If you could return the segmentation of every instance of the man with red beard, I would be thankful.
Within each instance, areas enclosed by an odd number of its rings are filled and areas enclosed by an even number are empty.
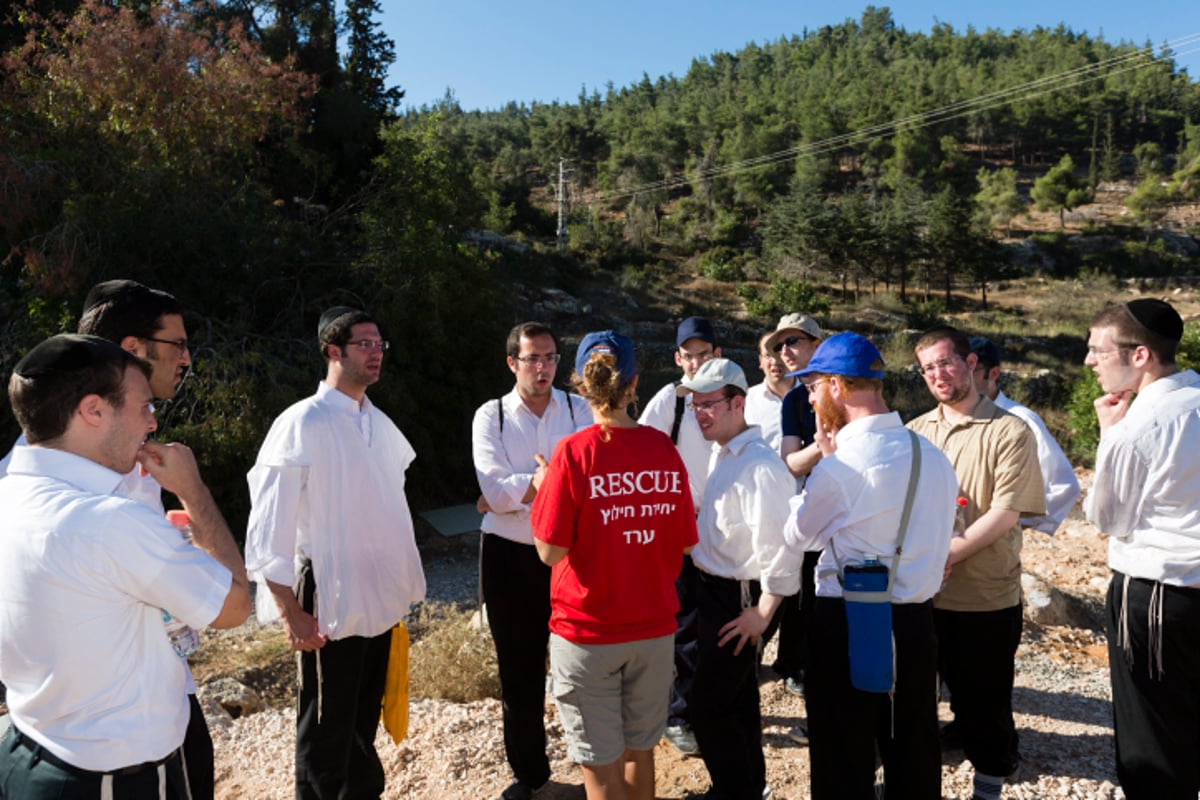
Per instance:
[[[515,781],[502,792],[500,800],[527,800],[549,780],[551,770],[546,751],[544,716],[546,666],[549,637],[551,568],[543,563],[535,550],[530,512],[557,441],[594,422],[587,400],[552,387],[560,359],[557,337],[547,325],[531,321],[514,326],[507,339],[507,366],[516,379],[512,391],[477,408],[472,425],[473,458],[481,493],[477,506],[483,514],[480,556],[480,584],[496,651],[501,685],[505,750]]]
[[[937,651],[931,599],[940,585],[953,531],[957,478],[949,461],[932,443],[905,430],[898,414],[889,410],[882,396],[884,364],[876,347],[855,333],[840,333],[823,342],[801,375],[817,413],[817,443],[824,455],[793,502],[784,535],[790,552],[822,548],[811,632],[815,653],[807,673],[809,723],[811,730],[812,797],[816,800],[867,800],[874,798],[875,754],[877,748],[884,766],[887,798],[940,798],[941,761],[937,725],[936,669]],[[890,570],[894,681],[892,693],[861,691],[851,683],[847,614],[841,581],[843,567],[860,564],[875,556]],[[913,503],[902,546],[899,542],[908,492],[921,501]],[[916,485],[909,485],[914,466],[917,470]],[[919,462],[914,460],[914,446],[920,447]]]
[[[1014,661],[1022,630],[1020,549],[1023,540],[1019,517],[1045,514],[1045,501],[1034,435],[1021,419],[997,407],[972,381],[977,359],[965,334],[949,326],[928,330],[914,345],[919,369],[939,406],[909,423],[911,429],[932,441],[948,456],[958,476],[961,495],[967,499],[965,532],[952,541],[949,560],[952,571],[934,601],[941,676],[951,693],[951,706],[965,755],[975,768],[974,793],[980,800],[998,800],[1004,782],[1019,766],[1018,738],[1012,712]]]
[[[406,436],[365,395],[378,380],[388,344],[374,319],[364,311],[340,306],[325,311],[318,324],[318,343],[327,371],[315,394],[290,406],[274,421],[248,477],[252,501],[245,547],[246,567],[260,584],[258,611],[261,620],[272,605],[262,592],[264,584],[283,618],[290,646],[299,653],[299,682],[295,762],[296,800],[381,797],[386,776],[374,746],[388,669],[392,629],[425,594],[426,585],[405,491],[405,474],[416,455]]]

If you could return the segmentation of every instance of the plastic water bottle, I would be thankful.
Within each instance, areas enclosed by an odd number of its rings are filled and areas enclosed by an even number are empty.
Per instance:
[[[200,637],[197,631],[182,621],[176,618],[165,609],[160,609],[163,617],[163,622],[168,636],[177,654],[181,657],[186,657],[198,649],[200,642]],[[192,533],[189,516],[185,510],[173,510],[166,513],[168,520],[180,533],[184,540],[190,543],[192,539]]]
[[[966,519],[967,507],[969,502],[966,497],[960,496],[956,498],[956,513],[954,525],[954,536],[963,536],[966,528]]]

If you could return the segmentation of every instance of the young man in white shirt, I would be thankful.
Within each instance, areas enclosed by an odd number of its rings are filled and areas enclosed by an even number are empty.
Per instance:
[[[94,336],[58,335],[33,348],[18,364],[9,383],[10,402],[28,444],[15,448],[0,493],[5,513],[0,522],[0,678],[6,685],[12,725],[0,750],[0,796],[30,799],[102,797],[190,799],[180,752],[189,718],[185,667],[163,629],[164,610],[193,627],[231,628],[243,623],[250,610],[248,582],[238,549],[186,446],[145,441],[155,429],[149,365],[111,342]],[[138,466],[179,497],[192,521],[193,540],[187,543],[159,512],[120,493],[121,480]]]
[[[798,592],[799,575],[784,553],[783,528],[796,482],[776,452],[763,440],[760,429],[744,420],[747,383],[742,369],[728,359],[710,359],[676,389],[680,396],[687,396],[704,438],[711,443],[713,454],[697,524],[699,540],[691,555],[697,571],[697,629],[698,653],[689,702],[690,720],[712,782],[711,798],[762,798],[766,788],[759,692],[757,644],[784,596]]]
[[[1176,365],[1176,352],[1185,327],[1179,315],[1166,301],[1140,299],[1104,308],[1091,323],[1085,365],[1094,370],[1104,394],[1094,401],[1100,428],[1094,481],[1084,505],[1087,518],[1110,537],[1109,560],[1112,576],[1107,598],[1107,627],[1118,779],[1129,800],[1194,797],[1200,789],[1200,536],[1195,502],[1200,495],[1200,375]]]
[[[876,346],[857,334],[843,333],[826,339],[801,374],[818,417],[817,442],[824,456],[814,468],[798,498],[793,500],[784,535],[791,550],[821,549],[812,633],[816,653],[807,673],[807,706],[811,734],[812,796],[815,800],[868,800],[875,797],[875,759],[877,750],[884,764],[887,798],[941,798],[941,756],[938,738],[936,681],[937,653],[932,598],[941,584],[951,544],[958,481],[950,461],[931,442],[906,430],[898,414],[889,410],[882,397],[884,365]],[[847,565],[860,565],[873,556],[890,572],[894,683],[892,691],[865,691],[853,686],[850,669],[847,607],[840,578]],[[903,545],[899,545],[905,503],[914,466],[914,445],[919,447],[920,460]]]
[[[759,366],[765,376],[763,381],[750,387],[747,391],[745,416],[747,423],[760,427],[762,437],[772,449],[779,453],[782,437],[781,419],[784,396],[798,384],[798,379],[787,375],[788,371],[780,354],[771,350],[770,343],[774,337],[774,331],[768,331],[760,337],[758,347]]]
[[[677,585],[680,607],[677,617],[678,627],[675,640],[675,678],[667,727],[663,736],[684,755],[697,755],[698,747],[690,726],[687,703],[697,650],[695,623],[696,613],[695,599],[696,583],[695,569],[690,556],[685,554]],[[677,448],[686,468],[695,507],[700,508],[712,449],[701,434],[694,412],[686,409],[684,399],[675,394],[676,383],[672,382],[663,387],[645,406],[638,421],[668,434]],[[678,325],[674,361],[683,371],[683,379],[691,378],[707,360],[722,357],[712,324],[703,317],[688,317]]]
[[[380,797],[385,787],[384,771],[374,747],[387,672],[392,628],[425,596],[425,580],[404,488],[406,471],[416,454],[400,430],[366,398],[366,390],[378,380],[388,345],[373,318],[358,309],[335,307],[321,315],[317,339],[328,370],[315,395],[291,406],[275,420],[248,476],[252,503],[246,541],[246,566],[260,583],[260,617],[271,603],[262,593],[264,583],[283,618],[291,647],[300,653],[296,751],[296,799],[327,800],[343,797]]]
[[[1017,416],[1027,424],[1037,440],[1037,452],[1045,489],[1047,513],[1041,516],[1020,518],[1022,527],[1035,529],[1053,535],[1071,510],[1080,493],[1080,485],[1070,462],[1040,416],[1027,407],[1008,398],[998,387],[1001,373],[999,348],[985,337],[970,337],[972,350],[978,358],[973,376],[976,387],[999,407]]]
[[[561,355],[557,338],[549,327],[539,322],[525,322],[511,329],[506,344],[506,364],[516,381],[512,390],[502,397],[490,399],[477,409],[472,426],[473,459],[481,493],[477,506],[484,513],[480,557],[480,578],[487,619],[496,648],[501,687],[505,751],[515,780],[501,795],[502,800],[526,800],[550,778],[544,722],[545,683],[550,611],[550,568],[542,563],[535,549],[529,514],[550,457],[560,439],[592,423],[592,414],[586,400],[553,387]]]

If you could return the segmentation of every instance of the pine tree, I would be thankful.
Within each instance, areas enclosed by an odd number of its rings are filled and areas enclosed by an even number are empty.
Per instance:
[[[396,59],[394,42],[380,30],[380,24],[373,17],[381,13],[380,3],[376,0],[347,0],[344,20],[347,37],[348,52],[344,66],[347,87],[361,98],[368,106],[381,115],[391,114],[404,96],[404,91],[398,87],[387,87],[387,71]]]

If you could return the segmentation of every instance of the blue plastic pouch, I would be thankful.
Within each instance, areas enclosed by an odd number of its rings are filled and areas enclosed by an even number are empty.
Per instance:
[[[892,609],[887,566],[877,562],[861,565],[847,565],[843,571],[843,595],[845,602],[848,633],[850,676],[852,685],[859,690],[880,693],[890,692],[894,687],[894,646],[892,634]]]

